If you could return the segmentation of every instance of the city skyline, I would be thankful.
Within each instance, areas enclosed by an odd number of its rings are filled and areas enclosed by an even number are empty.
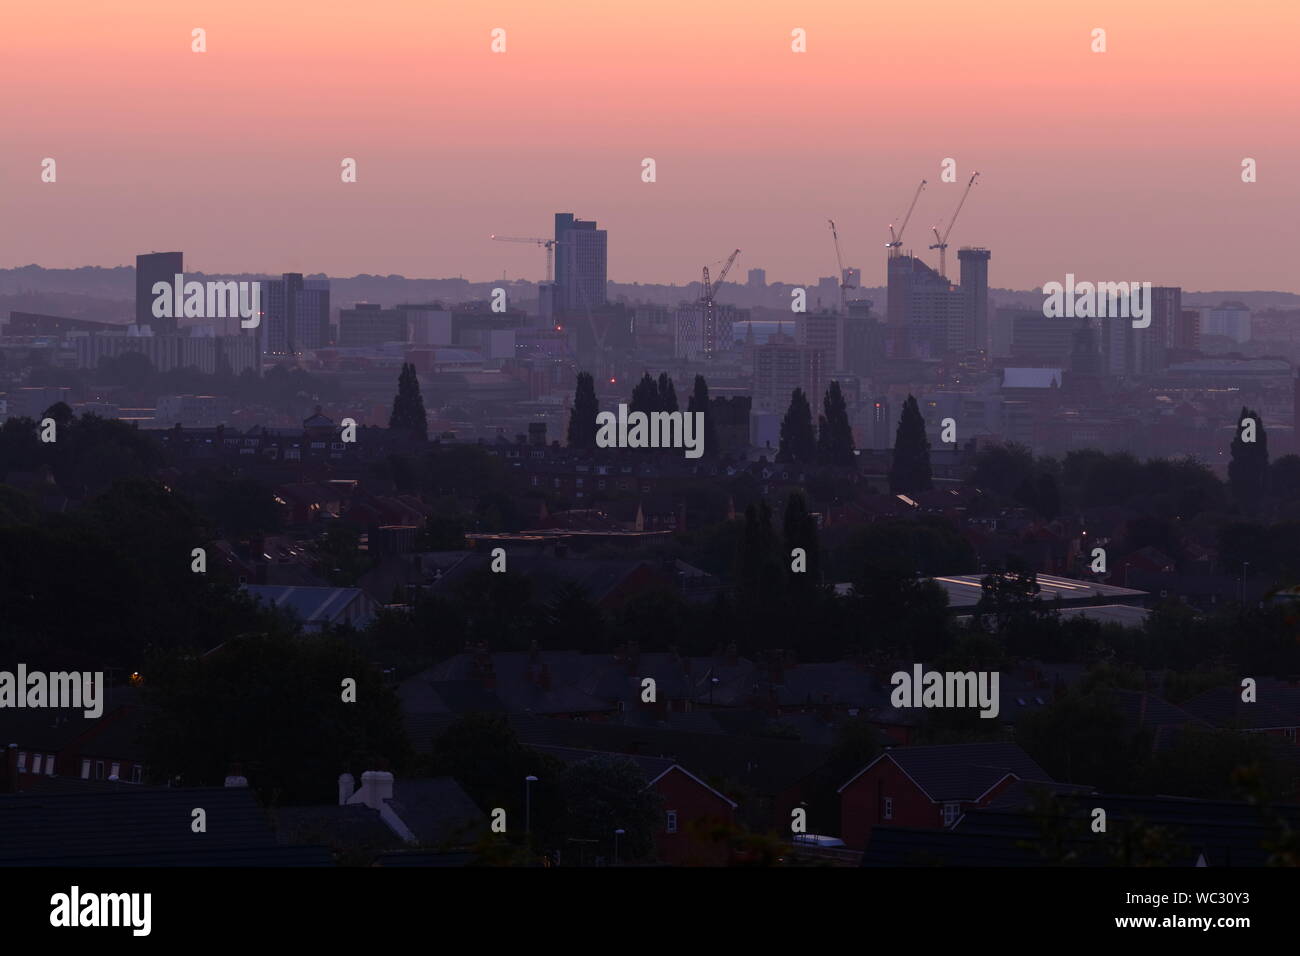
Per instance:
[[[572,1],[545,12],[504,2],[491,15],[394,3],[363,20],[338,9],[304,19],[295,6],[270,11],[246,2],[178,11],[144,2],[125,14],[78,2],[11,15],[30,41],[0,64],[0,74],[16,85],[72,58],[103,81],[92,85],[54,77],[5,110],[10,147],[0,164],[0,194],[13,229],[0,238],[0,266],[129,263],[122,249],[182,248],[208,272],[304,273],[543,278],[542,250],[490,241],[490,234],[548,235],[555,209],[572,209],[610,231],[609,274],[614,281],[687,284],[734,248],[744,249],[738,268],[762,267],[775,278],[834,274],[836,262],[825,218],[837,220],[846,265],[862,269],[864,286],[885,284],[884,243],[921,177],[928,179],[906,241],[925,258],[930,228],[950,218],[968,174],[982,172],[950,243],[997,249],[996,286],[1031,289],[1070,272],[1203,289],[1300,291],[1288,261],[1299,237],[1293,219],[1275,213],[1300,199],[1292,169],[1300,149],[1289,116],[1287,40],[1300,12],[1281,2],[1239,3],[1231,23],[1211,23],[1213,12],[1160,1],[1138,12],[1109,1],[1049,10],[1013,1],[974,11],[946,1],[925,17],[822,2],[795,10],[773,3],[695,11],[672,2],[630,15]],[[807,53],[791,52],[791,29],[807,30]],[[494,27],[507,30],[506,53],[489,51]],[[1242,159],[1258,162],[1258,182],[1241,182]],[[339,180],[344,158],[357,160],[357,182]],[[1089,49],[1094,28],[1107,30],[1106,53]],[[943,159],[956,159],[956,182],[939,181]],[[191,52],[193,28],[206,29],[206,53]],[[57,160],[57,181],[41,182],[41,161]],[[159,116],[179,118],[176,134],[158,134]],[[642,182],[642,159],[656,160],[656,182]]]

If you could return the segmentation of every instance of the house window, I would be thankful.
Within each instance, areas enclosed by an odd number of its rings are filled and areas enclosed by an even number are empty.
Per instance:
[[[944,827],[951,827],[956,821],[959,815],[959,804],[954,802],[944,803],[943,812]]]
[[[888,820],[893,820],[893,802],[892,797],[883,797],[883,819]]]
[[[671,810],[666,813],[667,819],[667,832],[671,834],[678,832],[678,816],[677,811]]]
[[[54,775],[55,769],[55,755],[47,755],[46,766],[45,772],[48,777]]]
[[[40,774],[42,769],[42,756],[39,752],[33,755],[32,766],[32,772],[35,774]]]
[[[137,764],[132,767],[131,778],[131,783],[138,784],[142,783],[142,765]]]
[[[110,775],[111,779],[120,779],[120,770],[121,766],[119,762],[113,762],[111,766]]]
[[[17,769],[19,773],[26,773],[26,760],[27,756],[26,752],[19,751],[17,758]]]
[[[94,779],[99,780],[104,780],[104,765],[103,761],[95,761],[95,775]]]
[[[91,763],[89,759],[82,759],[81,776],[82,779],[90,779]]]

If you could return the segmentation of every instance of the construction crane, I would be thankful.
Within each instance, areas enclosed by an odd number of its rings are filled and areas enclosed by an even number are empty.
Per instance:
[[[702,291],[702,301],[711,308],[715,296],[741,250],[737,248],[727,260],[715,283],[710,283],[710,275],[707,265],[703,268]]]
[[[717,331],[715,297],[741,250],[736,248],[726,261],[715,282],[711,282],[709,269],[705,265],[702,272],[702,292],[701,303],[703,307],[703,320],[704,326],[701,330],[705,352],[711,358],[717,346],[716,339]]]
[[[840,279],[840,312],[844,313],[847,309],[847,290],[856,287],[849,282],[849,270],[844,268],[836,227],[833,220],[827,219],[832,233]]]
[[[553,271],[554,247],[561,242],[555,239],[535,238],[501,236],[494,234],[490,236],[491,240],[521,243],[529,243],[545,247],[546,254],[546,283],[553,282]]]
[[[946,249],[948,245],[947,240],[970,191],[980,174],[977,170],[972,176],[969,181],[956,210],[950,220],[944,233],[941,237],[936,225],[932,230],[938,242],[929,246],[930,249],[940,249],[940,275],[946,278]]]
[[[889,257],[894,258],[900,255],[904,233],[920,194],[928,181],[923,178],[918,186],[908,210],[896,235],[893,225],[889,226],[891,240],[887,245],[890,251]]]

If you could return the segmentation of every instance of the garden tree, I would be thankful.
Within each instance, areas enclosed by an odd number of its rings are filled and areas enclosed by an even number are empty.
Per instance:
[[[148,673],[144,697],[151,705],[142,736],[149,766],[161,778],[179,778],[184,786],[218,786],[237,764],[265,806],[334,803],[339,773],[386,769],[403,772],[411,759],[399,702],[382,678],[358,652],[330,634],[303,640],[292,626],[282,621],[259,633],[233,636],[214,653],[201,656],[176,654],[154,662]],[[356,681],[355,702],[344,702],[343,679]]]
[[[20,525],[35,525],[39,519],[37,504],[34,498],[10,486],[0,484],[0,527],[10,527]]]
[[[925,431],[925,423],[915,398],[909,395],[903,406],[897,430],[892,462],[889,475],[890,494],[909,494],[932,489],[929,443]]]
[[[630,759],[613,755],[600,755],[569,765],[561,774],[559,785],[566,812],[564,830],[569,839],[598,840],[599,852],[613,859],[614,830],[625,831],[618,839],[619,858],[625,861],[649,858],[653,855],[655,834],[662,829],[663,800],[655,790],[647,788],[645,775]]]
[[[704,635],[705,640],[700,641],[695,624],[696,618],[687,602],[674,590],[663,588],[636,595],[618,609],[614,627],[620,641],[635,641],[643,651],[666,651],[678,645],[686,656],[709,653],[716,642],[710,635]]]
[[[826,762],[801,789],[809,795],[808,812],[809,820],[838,819],[840,811],[838,788],[864,768],[881,753],[881,731],[866,720],[853,718],[844,721],[835,727],[832,746]]]
[[[660,394],[658,384],[649,372],[645,372],[642,378],[633,389],[629,405],[629,412],[639,411],[648,414],[658,411],[662,411]]]
[[[1300,500],[1300,455],[1291,454],[1282,456],[1272,461],[1269,470],[1268,484],[1270,492],[1281,500],[1289,502]]]
[[[398,679],[409,677],[427,668],[464,647],[465,627],[462,611],[455,602],[447,599],[424,596],[415,599],[411,605],[399,608],[380,608],[373,622],[351,642],[371,661],[386,668],[393,668]],[[412,600],[403,594],[403,601]]]
[[[32,471],[41,463],[45,447],[39,438],[37,422],[32,418],[15,416],[7,419],[0,427],[0,477],[14,471]]]
[[[1147,769],[1145,787],[1150,792],[1212,800],[1237,800],[1241,796],[1233,775],[1239,768],[1250,768],[1256,773],[1265,790],[1277,798],[1294,791],[1287,769],[1279,763],[1267,735],[1199,727],[1190,723],[1179,735],[1156,751]]]
[[[453,595],[464,616],[466,642],[487,644],[494,649],[520,651],[528,649],[537,629],[537,621],[541,611],[533,602],[533,582],[528,576],[509,570],[503,573],[493,573],[487,565],[466,575],[455,586]]]
[[[355,587],[362,576],[374,567],[375,560],[370,553],[363,553],[360,549],[360,534],[354,527],[340,524],[330,528],[315,544],[314,550],[320,565],[320,570],[333,587]]]
[[[783,559],[791,588],[800,589],[820,586],[821,582],[821,568],[816,519],[809,513],[804,495],[796,492],[789,495],[783,518]],[[793,559],[788,556],[794,548],[802,548],[805,554],[806,566],[803,572],[793,572]]]
[[[1144,495],[1132,501],[1136,509],[1162,518],[1188,520],[1205,511],[1216,512],[1225,510],[1227,495],[1223,484],[1206,464],[1192,458],[1158,459],[1144,461],[1142,480]]]
[[[989,574],[981,578],[981,596],[975,608],[974,621],[979,629],[997,634],[1000,641],[1014,654],[1032,654],[1036,642],[1043,637],[1043,631],[1059,621],[1057,613],[1040,600],[1040,589],[1035,572],[1008,571]]]
[[[427,440],[428,429],[426,412],[415,367],[412,363],[404,363],[399,377],[398,392],[394,399],[389,425],[390,429],[401,430],[422,441]]]
[[[1052,778],[1061,782],[1092,785],[1103,791],[1126,793],[1136,791],[1145,757],[1151,752],[1149,734],[1134,729],[1106,692],[1100,691],[1091,694],[1067,693],[1042,709],[1021,715],[1016,731],[1017,741]]]
[[[1056,480],[1052,474],[1044,472],[1039,475],[1036,484],[1036,500],[1035,505],[1037,512],[1047,521],[1053,521],[1059,516],[1061,508],[1059,491]]]
[[[65,403],[56,403],[41,416],[56,419],[57,441],[35,445],[36,460],[30,465],[45,464],[50,466],[58,485],[75,494],[93,494],[107,489],[114,481],[149,477],[164,462],[161,448],[148,433],[140,431],[134,424],[90,414],[74,417]]]
[[[780,431],[780,442],[776,461],[784,463],[809,464],[816,459],[817,443],[813,428],[810,405],[802,389],[797,388],[792,391],[790,404],[781,424]]]
[[[845,401],[838,381],[832,381],[823,399],[823,413],[819,418],[817,459],[822,464],[843,467],[852,467],[856,465],[855,446]]]
[[[764,500],[756,507],[752,505],[746,509],[744,530],[740,545],[736,594],[744,614],[751,615],[780,601],[784,575],[782,569],[783,564],[771,523],[771,509]]]
[[[1269,466],[1267,438],[1261,417],[1256,411],[1243,406],[1237,422],[1230,448],[1231,458],[1228,468],[1229,482],[1235,502],[1245,511],[1255,511],[1266,491]]]
[[[587,592],[581,585],[571,582],[563,582],[557,587],[544,607],[539,621],[538,642],[541,648],[547,650],[577,650],[584,653],[601,653],[609,650],[610,638],[604,613],[590,598]]]
[[[483,445],[452,445],[429,452],[427,457],[428,493],[433,497],[446,496],[474,497],[496,492],[506,492],[510,486],[508,467],[503,458],[492,454]]]
[[[503,715],[472,712],[460,717],[434,739],[427,765],[428,775],[453,777],[486,814],[498,806],[507,812],[507,834],[523,835],[525,827],[526,801],[531,804],[531,827],[536,847],[561,846],[565,815],[560,783],[565,769],[559,762],[521,744]],[[539,778],[528,789],[525,785],[525,778],[530,775]]]
[[[718,453],[716,424],[710,403],[707,383],[703,375],[696,375],[694,382],[694,389],[688,401],[688,413],[702,412],[704,416],[704,437],[703,458],[709,458],[716,457]]]
[[[917,576],[903,555],[880,554],[862,564],[852,579],[852,589],[848,604],[855,629],[857,649],[867,652],[876,662],[890,665],[901,660],[923,661],[932,659],[948,647],[952,639],[947,594],[937,582]]]
[[[657,383],[658,403],[657,410],[671,413],[679,411],[678,402],[673,381],[666,372],[661,372]]]
[[[32,668],[45,661],[47,669],[89,669],[117,667],[140,671],[150,650],[183,647],[205,652],[260,618],[250,599],[219,580],[218,574],[193,574],[191,551],[211,540],[208,528],[187,501],[154,482],[121,482],[73,514],[38,517],[38,523],[0,527],[0,602],[5,624],[0,629],[0,659],[26,661]],[[68,600],[69,581],[76,582],[76,600]]]
[[[1167,519],[1149,515],[1141,515],[1130,520],[1126,525],[1122,547],[1124,552],[1135,551],[1145,547],[1153,547],[1180,563],[1184,553],[1179,534],[1172,522]]]
[[[258,533],[274,533],[280,530],[282,523],[281,511],[271,487],[254,478],[218,479],[209,498],[200,502],[215,523],[216,529],[222,536],[243,536]]]
[[[1072,500],[1077,507],[1084,508],[1123,504],[1139,489],[1145,485],[1143,465],[1130,453],[1106,454],[1089,449],[1068,452],[1063,462],[1063,481],[1070,490]]]
[[[465,548],[466,516],[458,512],[448,513],[429,513],[417,539],[417,551],[457,551]]]
[[[842,545],[828,555],[828,573],[835,575],[835,580],[850,580],[862,567],[880,555],[899,555],[914,573],[929,575],[949,575],[970,573],[978,570],[978,561],[971,543],[949,519],[939,516],[923,515],[914,519],[884,519],[856,528]],[[834,528],[827,531],[828,539]]]
[[[975,457],[972,470],[967,480],[967,484],[1004,496],[1011,496],[1028,481],[1032,480],[1035,469],[1035,464],[1031,449],[1016,443],[1009,443],[1004,445],[990,445],[979,450]]]
[[[42,413],[42,419],[49,418],[54,420],[59,430],[63,430],[69,423],[73,421],[75,416],[72,408],[62,401],[53,404]]]
[[[593,449],[597,447],[596,438],[598,429],[596,422],[599,411],[599,404],[595,393],[593,376],[585,371],[578,374],[573,406],[571,407],[567,436],[568,447],[582,449]]]

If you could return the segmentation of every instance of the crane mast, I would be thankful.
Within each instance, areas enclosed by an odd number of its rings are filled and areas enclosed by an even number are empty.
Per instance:
[[[946,279],[946,250],[948,246],[947,240],[967,198],[980,173],[976,171],[970,178],[957,207],[941,237],[936,226],[933,230],[937,242],[928,248],[940,250],[940,275]]]
[[[920,195],[927,183],[926,179],[922,179],[915,192],[910,205],[899,229],[896,235],[892,223],[889,227],[891,240],[886,246],[890,249],[889,258],[895,258],[901,254],[903,235]]]

